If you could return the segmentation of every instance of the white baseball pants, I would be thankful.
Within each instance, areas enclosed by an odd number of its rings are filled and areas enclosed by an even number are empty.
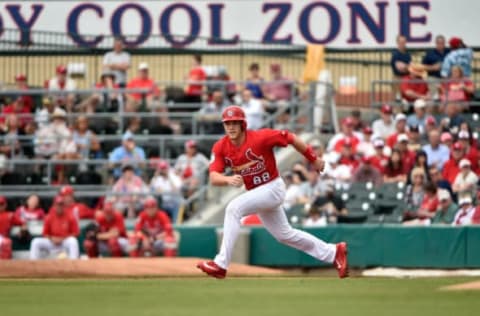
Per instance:
[[[30,259],[33,260],[44,258],[49,256],[53,254],[58,254],[64,251],[68,254],[68,259],[78,259],[79,255],[79,247],[78,240],[74,237],[69,237],[64,239],[60,245],[55,245],[50,239],[42,237],[37,237],[32,240],[30,250]]]
[[[293,228],[289,224],[282,206],[286,190],[283,180],[279,178],[244,193],[234,199],[227,205],[224,223],[224,229],[223,238],[219,254],[215,257],[214,262],[222,268],[227,269],[231,259],[233,248],[239,232],[241,217],[257,212],[266,229],[280,242],[294,248],[301,250],[315,258],[324,262],[333,263],[336,251],[336,245],[326,243],[310,234]]]

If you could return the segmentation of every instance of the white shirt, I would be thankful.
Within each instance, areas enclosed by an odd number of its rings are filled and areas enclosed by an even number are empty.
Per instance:
[[[242,103],[241,106],[245,113],[246,117],[247,124],[247,128],[252,130],[256,130],[261,128],[263,124],[263,118],[264,110],[262,105],[260,101],[252,98],[248,103]]]
[[[108,66],[112,64],[119,64],[128,63],[130,66],[130,54],[127,52],[123,51],[119,53],[113,51],[112,51],[105,53],[103,61],[103,65],[110,70]],[[115,83],[118,84],[126,84],[127,82],[127,72],[125,71],[115,70],[111,70],[115,75]]]
[[[312,217],[307,218],[307,219],[304,224],[305,227],[320,227],[327,226],[327,220],[326,216],[320,216],[320,217],[316,219],[310,218]]]
[[[372,125],[373,133],[379,136],[384,139],[395,132],[395,123],[393,119],[390,122],[390,124],[386,124],[381,118],[376,120],[375,120]]]
[[[53,91],[72,91],[76,89],[76,82],[72,79],[67,77],[65,80],[65,84],[63,89],[61,88],[57,77],[53,77],[55,78],[50,79],[48,83],[48,90]]]
[[[301,188],[301,186],[297,184],[291,184],[291,185],[287,187],[284,200],[283,206],[287,212],[292,206],[296,204],[299,198],[303,196]]]
[[[180,188],[182,184],[182,182],[181,178],[176,175],[173,170],[169,169],[168,173],[167,177],[166,177],[162,175],[158,175],[152,178],[150,185],[151,189],[155,192],[168,193],[172,193],[177,192]]]
[[[459,209],[456,214],[452,223],[452,226],[459,226],[468,225],[472,224],[472,220],[473,216],[475,213],[475,208],[476,207],[472,206],[464,212],[462,209]]]
[[[458,192],[459,195],[463,195],[467,194],[474,198],[477,187],[476,185],[478,181],[478,176],[472,171],[470,171],[465,177],[460,171],[458,175],[457,175],[453,184],[452,187],[458,186],[462,185],[460,186],[471,184],[472,186],[473,187],[469,190],[463,190]]]

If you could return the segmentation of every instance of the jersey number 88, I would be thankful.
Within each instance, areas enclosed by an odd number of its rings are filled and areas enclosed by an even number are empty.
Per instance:
[[[261,176],[255,176],[253,177],[253,181],[254,185],[258,185],[262,183],[267,182],[270,178],[270,176],[268,172],[264,172]]]

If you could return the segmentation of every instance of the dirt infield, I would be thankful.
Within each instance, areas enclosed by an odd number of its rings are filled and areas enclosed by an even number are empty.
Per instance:
[[[0,278],[58,278],[93,277],[133,277],[152,276],[159,277],[186,276],[190,277],[204,275],[196,267],[196,263],[202,259],[194,258],[137,258],[139,259],[127,258],[120,259],[112,258],[104,258],[92,260],[52,260],[34,261],[14,260],[4,261],[0,260]],[[228,271],[229,276],[281,276],[287,272],[280,270],[251,266],[240,264],[232,264]]]
[[[453,285],[440,288],[442,289],[440,290],[458,291],[465,290],[480,290],[480,281],[472,281],[474,282],[470,282]]]

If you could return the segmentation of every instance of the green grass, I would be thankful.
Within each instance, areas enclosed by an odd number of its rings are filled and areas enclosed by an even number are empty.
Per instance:
[[[451,292],[439,291],[438,287],[473,280],[467,278],[403,279],[352,278],[344,280],[313,277],[309,278],[292,278],[276,279],[232,278],[221,281],[206,278],[188,279],[136,279],[114,280],[0,280],[0,316],[93,316],[97,315],[108,316],[178,315],[201,316],[248,316],[257,315],[278,316],[287,315],[292,316],[311,315],[326,316],[345,315],[360,316],[364,315],[407,316],[417,315],[426,316],[441,316],[445,315],[466,316],[480,315],[480,292],[474,291]]]

